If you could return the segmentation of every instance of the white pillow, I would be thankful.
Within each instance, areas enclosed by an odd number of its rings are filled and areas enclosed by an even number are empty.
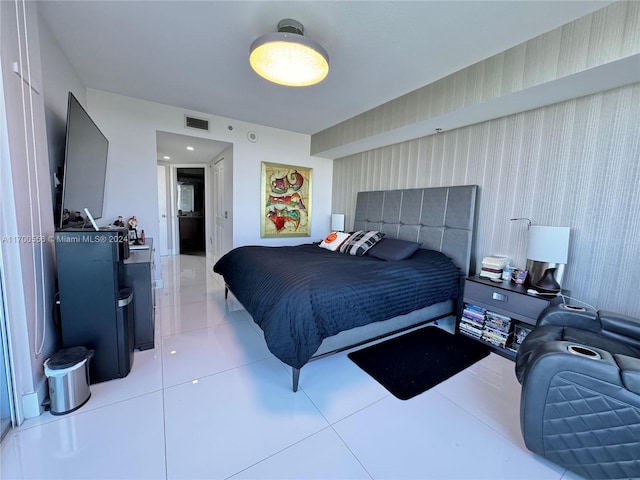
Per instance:
[[[350,234],[343,232],[332,232],[318,245],[321,247],[333,251],[337,251],[341,246],[350,236]]]

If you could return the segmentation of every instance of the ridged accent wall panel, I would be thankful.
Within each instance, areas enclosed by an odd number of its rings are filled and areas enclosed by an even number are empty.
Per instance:
[[[322,156],[333,149],[394,132],[404,128],[439,118],[443,124],[449,121],[447,115],[468,109],[467,121],[456,123],[455,127],[473,124],[479,109],[484,104],[537,87],[549,84],[557,80],[636,55],[640,52],[640,2],[621,1],[571,22],[456,72],[313,135],[311,141],[311,154]],[[418,137],[411,130],[396,138],[395,142]],[[510,110],[498,115],[483,116],[482,121],[522,110]],[[625,84],[620,83],[580,94],[575,97]],[[571,93],[567,92],[564,96],[545,103],[547,104],[571,98]],[[531,108],[546,105],[537,102]],[[378,141],[369,147],[383,145]]]
[[[527,221],[509,221],[518,217],[530,218],[534,225],[569,226],[571,230],[569,261],[565,271],[563,286],[573,297],[597,307],[640,317],[640,109],[640,83],[633,85],[373,150],[335,160],[333,176],[333,213],[346,213],[346,229],[352,228],[357,191],[474,184],[479,185],[475,244],[476,272],[483,256],[497,254],[509,255],[519,267],[526,263]]]

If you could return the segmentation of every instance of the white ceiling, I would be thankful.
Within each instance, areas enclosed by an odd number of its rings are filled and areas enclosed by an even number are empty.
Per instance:
[[[64,1],[44,0],[37,7],[84,84],[88,87],[192,110],[302,133],[313,134],[504,50],[607,5],[609,1],[239,1]],[[292,17],[304,25],[306,35],[323,45],[330,55],[330,74],[317,86],[296,88],[273,85],[254,74],[248,63],[248,47],[256,37],[276,30],[277,21]]]
[[[232,144],[225,142],[217,141],[204,138],[158,131],[156,136],[157,154],[157,161],[166,162],[173,164],[199,164],[208,163],[215,159],[222,152]],[[193,147],[193,150],[187,150],[187,147]],[[163,158],[166,156],[170,158]]]

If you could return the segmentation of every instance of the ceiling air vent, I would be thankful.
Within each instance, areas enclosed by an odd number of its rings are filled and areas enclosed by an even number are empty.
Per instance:
[[[185,127],[190,128],[207,131],[209,131],[209,120],[202,119],[186,115],[185,116]]]

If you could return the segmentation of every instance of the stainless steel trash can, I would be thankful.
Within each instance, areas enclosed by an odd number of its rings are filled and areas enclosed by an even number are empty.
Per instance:
[[[48,380],[50,402],[49,406],[50,412],[54,415],[63,415],[76,410],[85,404],[89,399],[91,394],[90,390],[89,365],[90,359],[93,355],[93,351],[80,346],[62,349],[44,362],[45,374]]]

